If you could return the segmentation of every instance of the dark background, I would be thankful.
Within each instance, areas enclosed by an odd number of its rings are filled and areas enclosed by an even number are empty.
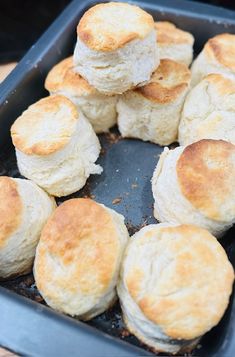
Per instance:
[[[45,30],[71,0],[36,0],[38,1],[30,0],[0,0],[0,63],[5,63],[11,61],[18,61],[22,56]],[[235,10],[235,0],[212,0],[206,1],[200,0],[203,2],[229,8]]]

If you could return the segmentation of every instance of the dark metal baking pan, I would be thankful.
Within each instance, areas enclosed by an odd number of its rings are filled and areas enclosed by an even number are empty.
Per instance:
[[[58,313],[46,307],[35,286],[32,274],[17,279],[1,283],[0,292],[0,344],[23,355],[50,357],[68,356],[107,357],[146,356],[154,354],[128,333],[123,326],[119,304],[87,324]],[[103,150],[98,162],[104,167],[104,173],[100,176],[92,176],[81,191],[69,197],[92,197],[123,214],[126,218],[126,223],[131,234],[144,225],[156,222],[152,216],[152,208],[153,200],[151,192],[150,179],[162,148],[156,145],[135,140],[124,140],[120,138],[117,129],[113,129],[110,134],[100,135]],[[10,142],[9,128],[18,115],[32,103],[47,94],[43,87],[45,77],[50,68],[61,59],[72,53],[76,38],[76,26],[84,11],[95,3],[94,1],[83,1],[75,0],[69,6],[27,54],[0,87],[0,175],[8,175],[20,178],[15,159],[14,150]],[[155,19],[172,21],[181,28],[192,32],[196,39],[195,49],[197,53],[209,37],[222,32],[235,33],[235,12],[184,0],[150,0],[136,3],[152,13]],[[219,325],[210,332],[201,340],[199,348],[195,349],[193,355],[207,357],[231,357],[235,355],[235,309],[233,296],[228,309]],[[235,229],[231,229],[222,241],[231,261],[235,266],[235,246],[233,242]],[[57,201],[60,203],[67,197]]]

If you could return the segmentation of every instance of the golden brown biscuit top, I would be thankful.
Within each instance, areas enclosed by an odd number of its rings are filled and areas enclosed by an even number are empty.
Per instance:
[[[63,96],[59,95],[55,95],[44,98],[33,104],[15,121],[11,128],[11,135],[14,146],[20,151],[28,155],[49,155],[63,148],[69,141],[75,129],[76,123],[78,119],[78,113],[76,107],[70,100]]]
[[[117,229],[110,213],[103,207],[94,201],[81,198],[68,200],[58,207],[48,221],[42,232],[37,253],[37,287],[45,292],[45,287],[51,285],[51,281],[56,282],[60,287],[64,287],[66,291],[75,291],[79,286],[79,290],[85,294],[100,294],[106,291],[114,275],[120,250],[120,246]],[[65,270],[67,274],[55,274],[48,264],[48,255],[50,255],[56,263],[55,264]],[[52,289],[46,293],[52,298],[56,292]]]
[[[207,82],[215,88],[218,93],[218,95],[226,95],[235,94],[235,82],[227,77],[226,77],[221,74],[210,74],[205,77],[201,80]]]
[[[215,60],[225,67],[234,72],[235,72],[235,35],[233,34],[224,33],[216,36],[212,38],[205,44],[204,49],[206,56],[213,61]]]
[[[179,29],[172,23],[165,21],[155,22],[155,27],[157,31],[157,41],[160,46],[178,44],[186,44],[193,45],[194,41],[194,37],[188,32]]]
[[[173,102],[183,93],[185,92],[189,85],[191,76],[191,72],[186,65],[169,59],[162,59],[156,71],[153,73],[149,83],[144,86],[134,89],[136,93],[140,94],[151,101],[162,104]]]
[[[205,139],[192,144],[186,147],[178,159],[176,168],[177,172],[179,186],[185,198],[196,208],[207,217],[216,221],[229,222],[235,218],[235,146],[228,142],[221,140],[215,140]]]
[[[96,89],[89,84],[80,74],[74,71],[73,60],[72,56],[63,60],[54,66],[47,75],[45,83],[45,87],[49,92],[54,93],[62,91],[65,91],[72,95],[79,96],[91,94],[96,93]]]
[[[144,39],[154,28],[154,21],[151,15],[136,6],[125,3],[112,2],[108,3],[104,3],[96,5],[91,8],[84,14],[79,23],[77,29],[78,38],[91,49],[98,51],[112,51],[122,47],[131,41],[137,39]]]
[[[23,204],[20,196],[18,191],[17,182],[13,179],[9,177],[3,176],[0,179],[0,213],[1,211],[0,218],[0,249],[4,247],[6,243],[8,238],[16,231],[20,224],[23,210]]]
[[[193,339],[200,336],[218,323],[228,305],[229,295],[231,294],[234,277],[233,269],[223,248],[209,232],[196,226],[185,225],[162,227],[154,224],[151,229],[132,240],[127,249],[123,267],[124,282],[131,296],[140,308],[147,319],[158,325],[166,335],[173,339]]]

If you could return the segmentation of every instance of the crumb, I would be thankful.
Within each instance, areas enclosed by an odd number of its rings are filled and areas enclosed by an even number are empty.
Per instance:
[[[81,193],[81,197],[84,198],[91,198],[91,199],[95,197],[93,193],[92,192],[92,188],[91,190],[90,184],[88,181],[85,186],[82,188]]]
[[[123,338],[130,336],[130,332],[128,330],[124,329],[120,331],[122,332],[120,334],[122,339]]]
[[[26,287],[30,287],[33,283],[34,281],[33,276],[25,276],[23,282],[22,280],[19,284],[19,287],[23,287],[22,288]]]
[[[110,145],[115,144],[119,141],[120,141],[122,137],[120,136],[122,135],[115,133],[109,132],[104,134],[106,139]]]
[[[122,198],[120,197],[116,198],[112,201],[113,206],[115,204],[119,204],[122,200]]]
[[[169,149],[171,150],[179,146],[180,145],[176,142],[173,143],[169,145]]]
[[[37,295],[36,295],[34,299],[35,301],[40,303],[41,301],[42,303],[43,299],[41,296]]]
[[[133,189],[138,187],[138,184],[132,184],[131,187]]]
[[[148,218],[145,218],[144,222],[142,224],[135,226],[130,223],[128,223],[126,224],[128,231],[130,235],[131,236],[135,234],[137,232],[142,228],[148,225]]]
[[[106,154],[106,150],[102,147],[100,153],[101,157],[102,156]]]

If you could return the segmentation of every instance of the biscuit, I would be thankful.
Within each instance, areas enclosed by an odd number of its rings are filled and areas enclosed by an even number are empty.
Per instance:
[[[159,53],[160,59],[166,58],[171,59],[184,64],[188,66],[191,64],[193,57],[193,51],[194,37],[189,32],[183,31],[175,26],[174,24],[166,21],[155,22],[155,27],[157,31],[157,42]]]
[[[155,202],[154,205],[154,216],[161,222],[166,222],[188,224],[193,224],[206,229],[218,238],[222,236],[224,232],[232,226],[235,220],[235,146],[229,142],[218,140],[205,139],[185,147],[178,147],[173,150],[165,149],[160,158],[152,178],[152,190]]]
[[[99,91],[109,95],[112,94],[120,94],[135,86],[140,85],[149,80],[152,73],[159,63],[156,39],[156,31],[154,27],[154,21],[151,15],[138,7],[125,3],[110,2],[96,5],[88,10],[83,16],[80,21],[77,28],[77,41],[74,53],[74,58],[75,70],[79,73],[93,86]]]
[[[183,105],[184,99],[188,90],[190,81],[190,71],[187,66],[169,59],[162,59],[156,71],[152,75],[150,83],[144,86],[127,92],[120,96],[117,106],[118,118],[118,127],[123,137],[129,137],[138,138],[144,141],[149,141],[161,145],[168,145],[177,140],[178,128],[181,110]]]
[[[192,89],[187,96],[185,101],[181,117],[178,134],[180,145],[187,145],[202,139],[221,139],[235,144],[235,81],[232,80],[220,74],[211,74],[206,76],[203,80]]]
[[[0,209],[1,213],[0,218],[0,279],[5,279],[28,273],[31,271],[32,266],[37,244],[43,227],[56,206],[54,199],[48,195],[34,183],[28,180],[11,178],[4,176],[0,176]]]
[[[117,118],[116,108],[117,96],[105,96],[104,94],[100,93],[93,87],[89,85],[89,83],[76,72],[74,70],[72,56],[63,60],[52,68],[48,74],[45,83],[45,88],[49,91],[51,95],[58,94],[62,94],[68,98],[79,108],[91,124],[95,132],[98,133],[107,132],[112,126],[116,124],[116,116]]]
[[[234,279],[234,272],[223,248],[219,243],[208,231],[192,225],[177,225],[167,223],[163,224],[150,225],[143,228],[133,236],[128,245],[124,255],[118,287],[118,291],[125,322],[129,331],[135,335],[144,343],[150,346],[159,352],[177,353],[192,349],[203,334],[219,323],[228,305]]]
[[[113,210],[108,208],[89,199],[70,199],[58,207],[44,228],[37,249],[34,267],[34,274],[37,287],[48,305],[59,311],[79,318],[83,320],[88,320],[100,314],[110,307],[116,299],[116,287],[123,251],[128,239],[128,232],[124,223],[124,217]]]
[[[203,49],[193,63],[192,68],[192,86],[194,86],[202,80],[202,78],[211,73],[219,73],[230,76],[233,79],[235,79],[235,35],[233,34],[224,33],[216,36],[208,40]]]
[[[22,175],[32,180],[49,193],[55,196],[64,196],[77,191],[84,186],[88,177],[92,174],[99,174],[103,171],[100,166],[95,164],[100,152],[100,145],[97,137],[90,124],[80,111],[79,113],[75,106],[70,100],[63,96],[58,95],[47,97],[42,99],[30,106],[14,123],[11,128],[11,134],[13,143],[16,149],[17,163],[20,171]]]

